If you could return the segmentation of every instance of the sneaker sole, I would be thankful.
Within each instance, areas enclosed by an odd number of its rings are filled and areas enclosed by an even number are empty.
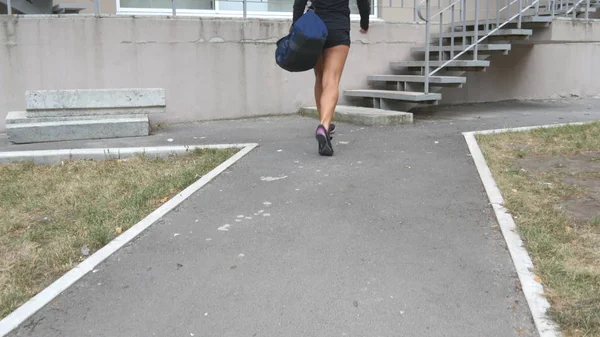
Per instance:
[[[319,154],[325,156],[332,156],[333,154],[333,150],[327,143],[327,135],[317,134],[316,137],[317,140],[319,145]]]

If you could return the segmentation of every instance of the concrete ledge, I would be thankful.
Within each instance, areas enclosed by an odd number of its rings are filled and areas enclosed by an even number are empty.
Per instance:
[[[393,125],[405,124],[413,122],[413,114],[408,112],[394,111],[370,108],[345,106],[337,106],[334,117],[334,121],[344,122],[354,124],[370,126]],[[304,116],[318,118],[318,113],[316,107],[305,107],[300,109],[299,113]]]
[[[10,124],[38,123],[55,122],[77,121],[113,119],[121,119],[138,118],[145,117],[141,114],[119,114],[118,116],[112,115],[92,115],[70,116],[48,116],[38,117],[30,116],[30,114],[25,111],[12,111],[7,114],[5,121],[7,125]]]
[[[75,120],[51,122],[31,123],[18,123],[8,124],[6,129],[9,141],[19,144],[28,143],[93,139],[117,138],[128,137],[145,136],[149,135],[150,128],[148,116],[139,116],[139,117],[85,120]]]
[[[15,151],[0,152],[0,164],[16,163],[21,162],[31,162],[35,164],[55,164],[65,160],[97,160],[120,159],[128,158],[137,155],[141,155],[159,157],[167,157],[175,155],[181,155],[193,150],[200,149],[222,149],[254,147],[259,145],[255,143],[240,143],[237,144],[188,145],[161,146],[143,147],[111,148],[96,148],[45,150]]]
[[[107,108],[85,109],[61,109],[39,110],[30,110],[26,112],[28,117],[33,118],[65,117],[70,117],[74,118],[84,116],[113,116],[136,115],[144,115],[160,113],[164,113],[167,109],[164,107],[150,107],[146,108]]]
[[[142,108],[161,107],[166,107],[166,98],[164,89],[154,88],[146,89],[84,89],[62,90],[35,90],[26,92],[26,111],[45,110],[66,110],[73,109],[86,111],[92,109]],[[48,116],[51,116],[49,111]]]

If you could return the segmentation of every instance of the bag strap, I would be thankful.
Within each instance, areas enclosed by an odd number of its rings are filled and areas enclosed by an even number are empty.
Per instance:
[[[312,0],[308,0],[306,5],[305,12],[309,11],[313,11],[315,10],[314,5],[314,1]]]

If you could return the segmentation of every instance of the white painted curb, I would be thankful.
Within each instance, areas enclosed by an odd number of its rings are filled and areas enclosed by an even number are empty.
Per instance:
[[[200,148],[215,148],[219,149],[234,148],[241,148],[241,150],[168,201],[139,222],[110,242],[50,285],[6,317],[0,321],[0,336],[5,336],[46,305],[56,297],[98,265],[176,207],[190,196],[255,148],[259,144],[251,143],[249,144],[229,144],[161,147],[107,149],[56,150],[42,151],[13,152],[20,153],[21,157],[12,157],[17,158],[36,156],[59,156],[70,153],[104,155],[106,150],[111,150],[112,153],[130,154],[141,153],[167,153],[180,152]],[[6,153],[0,153],[0,158],[7,158]]]
[[[0,152],[0,163],[8,163],[22,161],[30,161],[36,164],[47,164],[59,162],[62,160],[95,159],[93,160],[114,159],[119,159],[129,157],[137,154],[154,155],[161,156],[173,154],[179,154],[198,149],[218,149],[243,148],[258,144],[250,143],[243,143],[241,144],[225,144],[203,145],[187,145],[165,146],[143,147],[115,148],[99,148],[77,149],[45,150],[19,151]]]
[[[587,123],[565,123],[558,124],[513,128],[468,132],[463,133],[473,159],[497,219],[515,267],[535,325],[540,337],[558,337],[562,335],[557,324],[550,319],[545,312],[551,307],[544,295],[543,285],[535,280],[532,261],[524,246],[512,216],[504,206],[504,200],[476,140],[475,135],[482,134],[494,134],[510,132],[520,132],[546,128],[552,128],[570,125],[582,125]]]

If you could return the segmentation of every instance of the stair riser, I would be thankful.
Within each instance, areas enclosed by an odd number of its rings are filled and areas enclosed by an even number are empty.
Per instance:
[[[493,55],[499,54],[503,54],[505,55],[509,53],[510,49],[506,50],[487,50],[483,49],[485,50],[477,50],[478,54]],[[422,55],[419,57],[424,57],[425,51],[423,50],[414,50],[413,53]],[[473,50],[468,50],[462,55],[466,55],[471,58],[475,51]],[[444,53],[446,59],[450,59],[449,58],[451,51],[445,49],[441,52]],[[430,54],[434,54],[431,56],[435,56],[439,55],[439,50],[430,50]],[[454,56],[455,55],[462,52],[464,50],[460,49],[456,50],[455,48],[454,52]]]
[[[149,135],[149,122],[146,116],[145,118],[113,120],[107,120],[96,123],[91,123],[88,121],[66,122],[7,124],[6,129],[9,141],[17,144],[60,141],[83,140],[145,136]]]
[[[359,125],[374,126],[384,126],[405,124],[409,124],[413,122],[413,114],[407,112],[401,111],[379,110],[375,109],[351,107],[341,106],[337,106],[335,112],[335,121]],[[319,115],[317,110],[314,106],[309,108],[300,108],[300,114],[304,116],[319,119]]]
[[[563,4],[561,7],[560,3],[558,3],[554,5],[555,10],[566,10],[570,9],[574,5],[573,3],[569,4]],[[548,10],[548,11],[552,9],[552,6],[540,4],[539,8],[541,9]],[[595,10],[599,5],[597,4],[590,4],[590,10]],[[578,7],[578,10],[585,10],[585,2]]]
[[[399,86],[392,84],[389,85],[389,89],[392,90],[392,89],[396,90],[419,91],[424,91],[424,83],[412,82],[408,83],[407,82],[405,87],[403,83]],[[434,83],[430,83],[429,85],[430,87],[447,88],[462,88],[463,84],[454,84]],[[397,88],[401,88],[402,89],[397,89]]]
[[[530,29],[548,26],[550,22],[521,22],[521,29]],[[519,29],[517,20],[513,22],[509,23],[502,27],[508,29]],[[489,21],[487,32],[491,31],[497,27],[495,21]],[[466,32],[473,34],[475,27],[474,23],[466,26]],[[478,31],[482,32],[486,31],[485,25],[483,25],[480,23]],[[461,33],[463,28],[462,26],[456,27],[454,29],[455,32]],[[500,24],[504,23],[501,20]]]
[[[446,66],[439,71],[443,70],[447,72],[462,72],[484,71],[488,67],[482,66],[472,66],[468,67],[462,66]],[[407,66],[405,67],[392,67],[392,70],[396,71],[405,70],[416,72],[419,72],[420,74],[424,73],[424,66]],[[438,67],[436,66],[431,66],[429,71],[432,71]]]
[[[394,81],[379,81],[369,80],[369,83],[374,87],[378,87],[384,88],[387,90],[410,91],[421,91],[424,86],[424,81],[400,81],[402,82]],[[463,83],[448,83],[430,82],[428,85],[438,87],[462,87]]]
[[[385,99],[401,101],[416,102],[426,102],[435,101],[441,99],[441,95],[433,93],[427,95],[420,93],[404,93],[397,91],[389,90],[391,91],[373,90],[348,90],[344,92],[344,96],[349,97],[360,97],[380,99]]]
[[[471,61],[475,60],[474,57],[474,51],[472,52],[469,51],[462,54],[455,60],[462,61]],[[487,53],[478,51],[477,61],[485,61],[489,59],[494,53]],[[439,55],[440,57],[440,52],[429,52],[430,56],[429,61],[436,61],[440,60]],[[442,52],[442,61],[446,61],[450,60],[450,52]],[[420,59],[424,59],[424,52],[420,54]],[[455,56],[461,52],[455,52],[454,55]]]
[[[166,106],[165,89],[78,89],[76,90],[34,90],[26,92],[26,107],[27,111],[48,111],[47,115],[52,117],[51,110],[75,110],[118,109],[120,108],[127,109],[161,108]]]
[[[8,113],[4,123],[9,124],[38,123],[68,122],[73,121],[96,121],[120,119],[134,119],[147,118],[147,116],[139,114],[125,115],[94,115],[72,116],[50,117],[31,117],[24,111],[14,111]]]
[[[512,41],[519,41],[528,40],[530,36],[490,36],[485,39],[482,43],[498,43],[496,44],[505,43],[512,43]],[[481,35],[477,40],[473,37],[465,37],[465,45],[471,45],[480,39],[485,35]],[[462,45],[463,36],[455,36],[454,39],[454,45]],[[445,37],[441,39],[443,45],[451,45],[451,37]],[[431,44],[439,44],[439,38],[433,38],[430,40]]]

